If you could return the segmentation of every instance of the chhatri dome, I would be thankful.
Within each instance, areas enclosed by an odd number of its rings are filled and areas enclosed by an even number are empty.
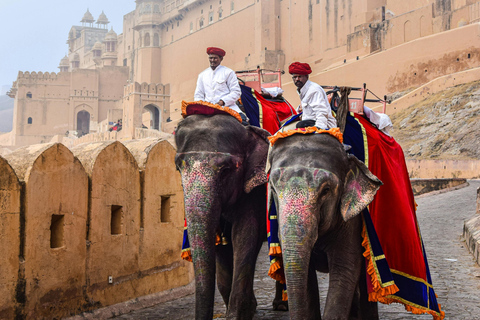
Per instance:
[[[60,62],[59,67],[69,67],[70,62],[67,56],[65,54],[64,58],[62,58]]]
[[[107,24],[109,23],[108,19],[103,11],[102,12],[97,20],[97,24]]]
[[[92,50],[102,50],[102,45],[101,43],[97,41],[97,43],[96,41],[93,47]]]
[[[89,9],[87,9],[87,10],[83,17],[81,21],[83,23],[92,23],[96,20],[92,17],[94,16],[89,12]]]
[[[103,11],[102,12],[97,20],[96,24],[100,27],[101,24],[105,30],[106,28],[107,30],[107,26],[109,23],[108,19]]]
[[[113,30],[113,26],[110,31],[106,34],[104,41],[117,41],[117,35],[115,31]]]

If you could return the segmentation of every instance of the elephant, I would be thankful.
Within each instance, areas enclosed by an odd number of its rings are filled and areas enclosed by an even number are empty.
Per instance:
[[[368,302],[364,269],[365,268],[361,234],[363,217],[359,214],[373,199],[382,182],[370,172],[366,166],[354,156],[346,153],[342,144],[332,134],[295,134],[276,141],[269,154],[269,160],[271,165],[269,182],[273,199],[277,207],[279,230],[288,295],[290,319],[322,319],[321,315],[316,271],[329,272],[329,285],[323,319],[378,319],[378,311],[376,303]]]
[[[263,241],[266,239],[266,185],[267,179],[265,168],[268,148],[267,131],[253,126],[244,126],[232,116],[220,114],[210,116],[195,114],[187,117],[179,123],[175,135],[177,149],[175,164],[181,175],[184,194],[185,211],[194,268],[195,286],[195,319],[213,319],[215,276],[217,277],[217,286],[227,307],[226,318],[231,319],[252,319],[256,309],[256,300],[253,289],[253,283],[256,260]],[[222,233],[229,245],[215,245],[217,232]]]

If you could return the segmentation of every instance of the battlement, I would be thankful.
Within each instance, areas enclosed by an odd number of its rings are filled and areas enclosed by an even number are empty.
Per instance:
[[[19,71],[17,78],[17,80],[24,79],[34,79],[47,80],[51,79],[52,80],[57,79],[57,73],[53,72],[38,72],[38,73],[34,71],[32,72],[27,71],[25,72]]]
[[[187,285],[193,278],[192,265],[180,259],[184,220],[183,195],[180,175],[174,167],[175,148],[167,141],[159,139],[138,139],[127,141],[107,141],[81,144],[71,149],[60,143],[41,144],[20,148],[0,159],[2,205],[0,209],[0,262],[2,269],[0,276],[0,314],[6,318],[14,318],[15,314],[35,318],[61,318],[102,306],[106,306],[137,298],[151,293],[164,291]],[[18,284],[23,284],[23,290],[18,290]]]
[[[124,96],[127,96],[133,94],[140,94],[157,95],[168,96],[170,93],[170,86],[168,85],[159,84],[151,83],[150,84],[145,82],[141,83],[136,82],[128,84],[124,88]]]

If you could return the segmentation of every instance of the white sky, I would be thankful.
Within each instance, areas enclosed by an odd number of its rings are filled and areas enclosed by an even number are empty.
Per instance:
[[[16,80],[18,71],[59,72],[58,66],[60,61],[68,52],[67,39],[70,28],[74,25],[81,26],[81,20],[87,8],[96,20],[103,10],[110,22],[109,28],[113,27],[114,31],[118,34],[122,33],[123,21],[123,16],[135,9],[135,0],[80,0],[76,1],[68,0],[0,0],[0,87],[4,85],[11,86],[12,82]]]

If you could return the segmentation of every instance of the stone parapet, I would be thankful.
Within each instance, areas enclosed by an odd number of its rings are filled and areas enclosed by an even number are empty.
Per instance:
[[[60,143],[51,143],[20,148],[0,159],[0,275],[0,318],[57,319],[163,292],[187,286],[193,281],[193,265],[180,258],[184,220],[183,197],[180,177],[173,164],[176,151],[170,142],[160,139],[143,139],[131,141],[105,141],[81,144],[70,149]],[[192,290],[179,290],[188,293]]]
[[[480,265],[480,188],[477,189],[476,208],[476,214],[470,219],[465,221],[464,226],[463,232],[463,236],[466,242],[467,247],[472,254],[477,264]]]
[[[453,188],[459,188],[463,186],[468,186],[466,179],[457,178],[445,179],[410,179],[411,183],[413,192],[415,196],[423,194],[446,189],[450,190]]]
[[[417,178],[426,179],[462,178],[465,179],[476,179],[480,178],[480,160],[421,160],[407,159],[406,162],[410,178],[413,179]]]

